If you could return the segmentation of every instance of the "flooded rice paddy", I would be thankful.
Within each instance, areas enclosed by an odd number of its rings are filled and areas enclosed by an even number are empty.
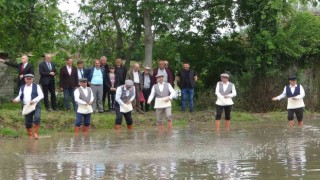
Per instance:
[[[123,128],[119,133],[113,130],[103,131],[92,131],[88,136],[68,134],[56,134],[49,137],[43,137],[38,141],[29,140],[25,138],[13,140],[0,140],[0,179],[319,179],[320,175],[320,121],[306,121],[303,128],[296,127],[292,129],[286,127],[285,121],[241,124],[234,125],[230,131],[214,131],[213,123],[198,125],[191,125],[187,128],[159,131],[154,127],[147,129],[137,129],[129,131]]]

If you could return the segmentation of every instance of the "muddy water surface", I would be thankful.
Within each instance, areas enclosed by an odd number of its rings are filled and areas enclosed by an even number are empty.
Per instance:
[[[10,140],[0,140],[0,179],[285,179],[320,179],[320,122],[313,120],[305,123],[305,127],[289,129],[285,126],[285,122],[273,123],[243,124],[234,126],[232,130],[228,132],[223,130],[219,132],[214,132],[212,123],[201,125],[192,125],[188,128],[182,129],[165,130],[161,133],[154,128],[145,130],[140,129],[131,131],[123,130],[117,134],[113,130],[94,132],[87,136],[75,136],[71,134],[58,134],[51,137],[44,137],[38,141],[30,141],[26,139]]]

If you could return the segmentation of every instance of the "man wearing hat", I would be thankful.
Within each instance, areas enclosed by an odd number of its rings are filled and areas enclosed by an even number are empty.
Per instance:
[[[142,114],[145,113],[141,110],[140,97],[140,93],[142,89],[143,85],[142,77],[141,73],[139,69],[140,69],[140,65],[137,63],[136,62],[133,66],[133,68],[127,72],[126,80],[127,79],[132,80],[134,83],[135,88],[136,92],[136,96],[134,104],[135,104],[135,107],[134,107],[138,112]]]
[[[35,77],[31,74],[27,74],[25,75],[24,76],[25,84],[20,87],[19,94],[13,101],[15,103],[21,102],[25,105],[29,105],[28,104],[32,105],[36,103],[37,103],[35,110],[25,116],[25,124],[27,131],[27,133],[30,138],[34,137],[35,139],[39,139],[38,130],[40,126],[40,117],[41,115],[40,100],[44,98],[43,92],[42,91],[39,85],[33,83],[33,78]]]
[[[124,85],[119,86],[116,91],[116,95],[115,100],[116,100],[115,104],[116,120],[115,125],[115,129],[118,130],[121,128],[122,120],[122,115],[124,116],[126,121],[127,127],[128,129],[132,129],[133,120],[131,115],[131,111],[127,112],[121,112],[120,107],[120,106],[131,105],[132,107],[132,102],[134,101],[136,94],[135,86],[133,81],[128,79],[129,80],[126,80]]]
[[[164,82],[164,76],[163,74],[159,74],[156,76],[157,80],[157,84],[153,85],[150,96],[149,96],[148,100],[148,104],[150,104],[154,97],[156,97],[156,100],[155,105],[157,120],[158,126],[160,130],[163,129],[162,118],[163,120],[163,114],[166,113],[167,119],[167,125],[170,130],[172,127],[172,115],[171,117],[172,112],[171,105],[169,105],[165,107],[157,108],[156,105],[157,104],[159,103],[157,101],[163,100],[166,102],[168,102],[172,100],[175,94],[175,92],[170,83]]]
[[[153,79],[151,74],[150,73],[150,68],[151,67],[147,66],[144,68],[144,72],[142,73],[142,77],[143,85],[142,92],[145,99],[146,100],[148,99],[151,92],[151,90],[153,83]],[[140,102],[141,104],[141,108],[146,112],[150,111],[149,110],[150,105],[145,101],[146,102]]]
[[[89,106],[90,106],[93,104],[94,98],[93,93],[90,87],[87,87],[88,81],[86,78],[80,78],[79,81],[80,87],[75,90],[74,93],[75,102],[79,105],[77,106],[83,105],[91,109]],[[90,124],[91,118],[91,113],[89,109],[88,112],[84,113],[85,112],[80,112],[80,109],[78,108],[76,114],[75,128],[73,132],[78,133],[80,129],[82,119],[84,120],[82,130],[85,133],[89,131]]]
[[[106,78],[106,85],[108,92],[107,97],[108,95],[108,108],[110,112],[113,111],[114,111],[115,97],[117,87],[120,85],[120,81],[119,76],[116,72],[115,74],[115,68],[112,64],[109,68]]]
[[[215,124],[216,130],[220,130],[220,122],[222,114],[223,110],[225,114],[225,129],[228,130],[230,129],[230,125],[231,115],[232,105],[234,104],[232,98],[236,96],[236,91],[235,86],[233,83],[229,82],[229,74],[225,73],[224,73],[220,75],[221,81],[217,83],[215,91],[216,96],[217,94],[216,109],[216,117]]]
[[[288,116],[289,126],[292,127],[294,126],[294,114],[295,114],[298,120],[298,126],[302,127],[303,125],[303,114],[305,105],[303,99],[305,95],[305,91],[301,84],[297,84],[297,78],[296,76],[292,76],[290,77],[289,78],[289,85],[285,86],[282,94],[276,97],[271,98],[274,101],[279,101],[285,97],[289,98],[288,99],[287,109],[288,111]]]

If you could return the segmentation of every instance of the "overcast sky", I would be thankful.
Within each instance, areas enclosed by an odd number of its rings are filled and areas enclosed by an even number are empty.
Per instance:
[[[77,14],[79,10],[79,6],[78,4],[82,1],[80,0],[60,0],[59,7],[62,11],[70,13]]]

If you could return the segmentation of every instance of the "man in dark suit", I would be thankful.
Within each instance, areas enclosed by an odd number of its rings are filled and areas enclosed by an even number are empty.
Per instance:
[[[69,58],[66,61],[66,66],[61,67],[60,72],[60,90],[63,91],[65,104],[67,111],[71,111],[70,102],[70,98],[73,104],[74,111],[76,111],[76,106],[74,98],[74,91],[79,85],[78,79],[77,68],[75,67],[73,67],[73,59]]]
[[[108,107],[110,112],[113,111],[114,111],[115,96],[117,87],[121,85],[120,84],[119,76],[116,72],[115,74],[115,67],[111,65],[110,67],[109,65],[109,72],[107,73],[106,80],[106,85],[108,92]]]
[[[28,56],[26,55],[22,55],[21,59],[21,63],[18,64],[14,63],[8,62],[2,59],[0,59],[0,62],[2,62],[7,65],[17,69],[18,71],[18,88],[25,84],[24,78],[23,78],[25,74],[34,74],[33,66],[29,63],[28,62]]]
[[[151,68],[147,66],[144,68],[144,72],[142,74],[142,79],[143,83],[142,92],[145,99],[145,102],[140,102],[141,104],[141,109],[148,113],[150,106],[147,102],[148,99],[150,95],[153,84],[154,84],[153,81],[152,75],[150,73]]]
[[[84,67],[84,62],[80,60],[78,61],[77,62],[77,69],[78,79],[87,78],[87,71]]]
[[[56,97],[55,90],[55,81],[54,77],[56,76],[56,71],[57,73],[55,66],[51,61],[51,56],[50,54],[46,54],[45,56],[45,60],[39,64],[39,68],[40,80],[39,82],[42,86],[43,91],[44,95],[44,100],[45,106],[48,111],[51,111],[48,97],[48,93],[50,92],[51,98],[51,107],[55,112],[57,109]]]

